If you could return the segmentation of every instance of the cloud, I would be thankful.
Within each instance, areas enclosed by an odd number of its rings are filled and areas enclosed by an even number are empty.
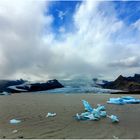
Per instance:
[[[93,1],[84,1],[78,5],[72,19],[74,25],[71,30],[67,32],[67,29],[60,28],[60,33],[56,36],[52,29],[52,23],[55,17],[50,14],[44,14],[44,10],[48,10],[48,6],[52,3],[51,2],[32,0],[14,0],[11,4],[10,0],[0,0],[0,67],[1,70],[0,77],[4,78],[15,78],[38,79],[47,80],[45,79],[59,78],[57,79],[80,77],[87,77],[91,78],[101,76],[105,78],[111,78],[121,73],[130,74],[134,72],[138,72],[137,64],[138,66],[139,46],[140,40],[139,42],[140,33],[136,30],[134,32],[134,26],[125,24],[125,22],[117,18],[117,14],[113,5],[113,2]],[[125,66],[130,67],[131,70],[123,69],[118,69],[108,66],[108,64],[114,65],[119,65],[121,68]],[[65,14],[59,14],[61,20]],[[131,69],[134,65],[135,69]]]
[[[116,76],[123,72],[123,74],[131,74],[130,71],[125,70],[123,71],[119,69],[118,70],[108,67],[108,63],[112,61],[116,61],[117,59],[121,59],[125,57],[130,57],[135,55],[137,56],[138,55],[139,45],[138,34],[134,35],[133,29],[131,26],[127,26],[123,21],[117,18],[116,14],[117,14],[113,6],[113,2],[85,1],[77,8],[77,10],[74,16],[74,21],[76,29],[75,33],[64,34],[65,36],[65,42],[60,44],[60,48],[55,51],[59,52],[59,50],[63,50],[63,52],[67,52],[68,51],[67,57],[70,58],[75,57],[76,61],[78,57],[80,61],[86,62],[82,64],[82,65],[86,67],[88,70],[86,71],[82,69],[73,68],[77,74],[79,73],[75,70],[78,70],[80,75],[83,71],[83,73],[88,75],[97,77],[101,74],[105,76],[106,77],[110,77],[116,75]],[[72,62],[78,64],[79,61]],[[68,56],[69,54],[70,52],[70,56]],[[84,64],[86,63],[87,65]]]
[[[134,56],[130,57],[127,58],[123,59],[122,59],[118,61],[111,62],[109,65],[115,67],[125,67],[129,68],[134,67],[140,67],[140,57]]]
[[[48,6],[46,2],[30,0],[15,0],[11,3],[10,1],[6,0],[1,0],[0,3],[1,10],[0,13],[0,20],[1,18],[0,25],[0,59],[4,62],[1,62],[0,66],[1,72],[0,76],[3,78],[8,78],[13,75],[18,75],[18,73],[26,73],[26,69],[30,75],[30,72],[31,71],[27,69],[32,69],[32,71],[36,71],[34,69],[35,62],[37,58],[38,56],[39,58],[41,54],[37,54],[42,51],[41,50],[41,46],[43,46],[42,42],[41,41],[41,31],[43,26],[44,26],[48,27],[51,22],[51,17],[47,16],[45,17],[43,16],[43,12],[44,6]],[[49,48],[46,53],[46,54],[49,53]]]
[[[58,14],[58,16],[62,21],[64,18],[65,15],[66,17],[67,11],[63,12],[65,11],[57,10]]]
[[[140,32],[140,19],[139,19],[133,24],[134,28],[138,29]]]

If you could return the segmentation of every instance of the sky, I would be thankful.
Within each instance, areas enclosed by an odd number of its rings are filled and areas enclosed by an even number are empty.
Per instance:
[[[0,0],[0,79],[17,79],[21,78],[29,80],[39,80],[58,79],[93,78],[99,78],[107,80],[111,80],[114,79],[120,75],[131,76],[135,73],[140,73],[140,1],[97,1],[93,0],[75,1],[65,1],[29,0],[12,0],[12,4],[10,0]]]

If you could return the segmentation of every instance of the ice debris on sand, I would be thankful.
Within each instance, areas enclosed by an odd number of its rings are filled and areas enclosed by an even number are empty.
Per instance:
[[[107,103],[114,104],[122,105],[127,104],[136,104],[140,103],[140,99],[137,99],[131,96],[121,96],[123,97],[114,98],[110,98],[108,102],[107,100]]]
[[[116,136],[113,136],[113,139],[120,139]]]
[[[12,133],[17,133],[19,131],[17,130],[13,130]]]
[[[48,117],[52,117],[56,116],[56,113],[47,112],[49,113],[45,116]]]
[[[16,124],[21,122],[21,120],[13,119],[11,119],[10,122],[10,124]]]
[[[111,119],[113,123],[119,122],[119,121],[118,117],[114,115],[109,115],[111,116],[106,116]]]
[[[91,106],[87,101],[83,100],[82,101],[82,102],[84,106],[86,112],[84,112],[80,114],[77,113],[75,116],[76,120],[90,120],[97,121],[101,119],[102,118],[103,118],[107,117],[111,119],[113,123],[115,122],[119,122],[119,120],[117,116],[113,115],[110,116],[108,115],[107,114],[105,106],[99,104],[98,103],[97,108],[92,108]]]

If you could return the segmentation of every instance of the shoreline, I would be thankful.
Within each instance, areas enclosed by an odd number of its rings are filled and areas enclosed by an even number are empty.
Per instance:
[[[125,138],[129,139],[140,138],[140,125],[139,127],[140,121],[139,117],[140,113],[140,104],[131,104],[121,105],[107,104],[106,102],[109,98],[114,97],[120,97],[121,94],[65,94],[46,94],[22,93],[20,94],[13,94],[10,96],[0,96],[0,100],[1,104],[0,109],[0,138],[10,138],[10,139],[23,137],[24,138],[31,138],[35,139],[37,138],[41,139],[42,138],[49,139],[53,138],[62,139],[66,138],[67,139],[82,139],[82,138],[86,139],[90,138],[95,139],[112,139],[116,137],[121,139]],[[77,113],[83,112],[84,108],[81,101],[83,99],[87,100],[94,108],[97,104],[101,104],[105,105],[107,113],[116,115],[120,118],[120,123],[116,124],[111,123],[110,119],[106,118],[102,119],[99,121],[76,121],[73,116]],[[14,125],[10,124],[8,120],[16,118],[14,119],[20,119],[21,123]],[[47,112],[56,112],[57,115],[54,117],[46,118]],[[134,97],[140,99],[140,95],[131,95]],[[17,132],[13,133],[14,130],[17,130]]]
[[[109,94],[127,94],[136,95],[134,94],[139,95],[140,95],[140,91],[121,91],[119,92],[112,92]]]

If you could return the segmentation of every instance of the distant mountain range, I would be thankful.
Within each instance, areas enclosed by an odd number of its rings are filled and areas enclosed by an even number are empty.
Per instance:
[[[59,88],[65,87],[55,79],[54,80],[50,80],[46,82],[42,83],[44,82],[40,83],[31,83],[27,81],[20,79],[22,80],[0,80],[0,92],[16,93],[23,92],[31,92],[40,91],[52,89]]]
[[[123,77],[121,74],[116,80],[109,82],[108,82],[102,85],[103,88],[112,89],[122,90],[127,91],[140,91],[140,74],[136,74],[132,77]]]
[[[94,78],[91,80],[82,79],[72,80],[60,80],[60,82],[55,79],[54,80],[50,80],[46,82],[36,82],[32,83],[26,80],[21,79],[19,80],[0,80],[0,88],[1,96],[3,92],[10,93],[30,92],[43,91],[48,91],[48,93],[107,93],[123,91],[128,92],[139,92],[140,90],[140,74],[136,74],[132,77],[125,77],[121,75],[115,80],[113,81],[107,82],[109,81],[102,80],[95,78]]]

